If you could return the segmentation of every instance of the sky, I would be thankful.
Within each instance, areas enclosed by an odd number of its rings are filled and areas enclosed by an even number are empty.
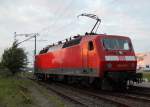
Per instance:
[[[102,33],[118,35],[127,36],[131,38],[135,51],[136,52],[145,52],[150,51],[150,10],[150,0],[0,0],[0,44],[1,42],[0,49],[0,56],[6,48],[10,47],[14,39],[14,32],[17,32],[17,34],[39,33],[40,34],[37,39],[42,41],[38,41],[37,44],[38,50],[42,49],[45,46],[57,41],[65,39],[78,34],[83,34],[90,31],[96,21],[94,20],[83,17],[77,18],[78,15],[82,13],[87,13],[96,14],[102,21],[99,30],[98,28],[98,33]],[[28,54],[29,57],[33,57],[34,41],[29,41],[21,44],[20,47],[24,48]],[[23,36],[17,36],[17,41],[21,41],[27,38]]]

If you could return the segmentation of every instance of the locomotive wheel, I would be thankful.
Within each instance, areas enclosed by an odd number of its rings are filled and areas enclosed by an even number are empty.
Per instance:
[[[40,80],[40,74],[35,74],[35,76],[36,80]]]
[[[53,77],[51,76],[48,77],[48,82],[51,83],[54,81]]]
[[[95,79],[92,84],[94,87],[94,88],[98,89],[101,89],[102,82],[100,78],[95,78]]]
[[[116,88],[118,90],[123,91],[127,89],[127,81],[122,81],[118,83],[115,84],[118,84]]]
[[[43,75],[45,74],[36,74],[36,79],[39,80],[43,81],[45,76]]]
[[[68,83],[68,76],[64,75],[63,81],[64,83]]]
[[[103,78],[102,81],[101,89],[103,90],[107,90],[110,91],[114,90],[114,86],[112,82],[108,79],[107,78]]]

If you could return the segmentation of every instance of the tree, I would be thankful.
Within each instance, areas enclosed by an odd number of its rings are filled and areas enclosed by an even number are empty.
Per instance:
[[[2,64],[0,61],[0,69],[2,65]]]
[[[0,61],[0,69],[3,69],[3,65]]]
[[[13,47],[7,48],[9,49],[4,50],[4,52],[2,56],[2,62],[1,60],[2,65],[8,69],[13,75],[16,73],[24,70],[25,67],[26,69],[27,63],[27,56],[23,48],[19,48],[17,44],[17,41],[15,41],[12,46]]]

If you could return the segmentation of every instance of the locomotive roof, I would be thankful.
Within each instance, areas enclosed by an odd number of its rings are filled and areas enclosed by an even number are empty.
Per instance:
[[[79,44],[83,37],[84,38],[88,38],[86,37],[90,38],[103,37],[115,37],[119,38],[117,37],[122,38],[129,38],[125,36],[114,35],[100,34],[94,34],[92,35],[88,34],[86,35],[82,35],[74,36],[72,39],[71,37],[68,39],[66,39],[62,41],[58,41],[58,42],[47,46],[40,51],[40,54],[47,53],[45,52],[50,52],[63,48],[69,47],[74,45]]]
[[[40,54],[53,51],[63,48],[64,48],[75,45],[75,44],[79,44],[83,36],[81,36],[77,35],[79,36],[74,36],[72,39],[71,37],[68,39],[66,39],[62,41],[58,41],[57,43],[50,45],[49,45],[41,50],[40,53]]]

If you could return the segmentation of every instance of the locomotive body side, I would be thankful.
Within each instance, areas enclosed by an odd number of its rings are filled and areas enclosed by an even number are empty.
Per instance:
[[[61,48],[58,50],[52,52],[48,52],[43,54],[37,55],[36,58],[35,65],[37,69],[37,73],[55,74],[62,75],[82,76],[97,77],[99,76],[99,57],[97,51],[95,40],[96,37],[87,37],[89,36],[82,38],[81,42],[79,44],[63,48]],[[93,49],[89,50],[88,44],[89,42],[87,41],[90,41]]]

